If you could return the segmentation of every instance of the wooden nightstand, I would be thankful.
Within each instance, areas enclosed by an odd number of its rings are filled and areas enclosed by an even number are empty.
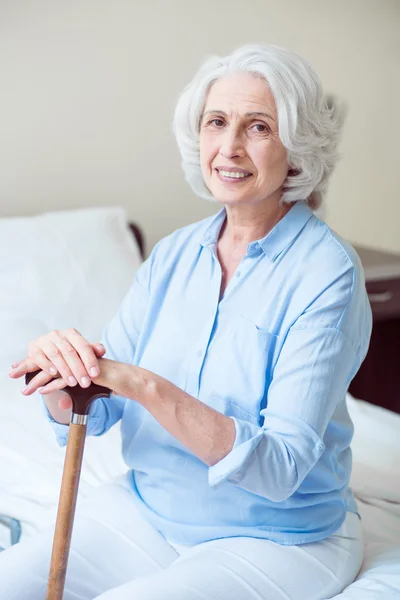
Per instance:
[[[353,396],[400,413],[400,255],[392,254],[367,248],[354,246],[364,267],[367,288],[373,315],[373,329],[368,353],[358,373],[350,384],[349,391]]]

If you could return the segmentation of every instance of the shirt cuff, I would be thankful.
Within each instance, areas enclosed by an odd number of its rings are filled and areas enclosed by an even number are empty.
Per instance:
[[[45,403],[43,396],[40,394],[38,394],[41,404],[44,413],[48,420],[51,424],[56,437],[57,442],[59,446],[63,447],[67,444],[69,425],[59,423],[53,419]]]
[[[104,404],[100,398],[91,403],[89,412],[89,416],[87,424],[87,430],[86,435],[100,435],[103,431],[104,427],[101,425],[104,421]],[[48,420],[51,424],[56,437],[57,443],[62,447],[66,446],[68,438],[69,426],[68,424],[62,424],[54,420],[49,411],[42,395],[38,394],[40,398],[43,410]]]
[[[239,469],[247,459],[253,452],[263,438],[264,430],[246,421],[240,421],[233,417],[229,417],[234,421],[236,433],[235,441],[231,450],[226,456],[217,463],[209,468],[208,473],[208,481],[211,488],[215,489]]]
[[[214,489],[226,481],[276,502],[280,502],[292,495],[301,484],[307,474],[319,459],[325,449],[323,442],[316,432],[305,422],[297,417],[275,414],[271,411],[265,410],[265,421],[264,426],[260,427],[249,422],[231,417],[235,422],[236,436],[232,450],[220,461],[208,469],[208,477],[209,485]]]

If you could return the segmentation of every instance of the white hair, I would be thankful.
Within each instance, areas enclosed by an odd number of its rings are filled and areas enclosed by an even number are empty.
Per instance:
[[[182,158],[182,165],[186,180],[197,195],[208,200],[215,200],[204,182],[200,165],[199,134],[201,118],[209,90],[216,81],[229,74],[240,71],[245,71],[263,77],[271,90],[277,107],[279,136],[287,152],[289,171],[283,187],[283,192],[280,202],[289,203],[298,200],[306,200],[313,210],[319,207],[329,178],[337,161],[336,151],[341,123],[331,97],[325,96],[319,77],[308,62],[300,56],[274,45],[250,44],[238,48],[228,57],[209,56],[203,63],[198,71],[179,97],[174,114],[173,129]]]

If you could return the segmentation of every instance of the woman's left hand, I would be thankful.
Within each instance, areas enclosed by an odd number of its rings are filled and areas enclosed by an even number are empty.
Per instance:
[[[126,366],[126,364],[104,358],[99,358],[98,362],[100,369],[100,373],[98,377],[92,378],[92,382],[101,386],[107,387],[113,391],[112,387],[118,379],[118,373],[121,368]],[[37,390],[41,394],[45,395],[55,391],[70,387],[66,381],[61,376],[44,385],[38,382],[35,386],[35,381],[39,376],[37,375],[31,382],[29,385],[29,391],[24,395],[29,395],[33,393]],[[50,379],[49,375],[46,379]]]

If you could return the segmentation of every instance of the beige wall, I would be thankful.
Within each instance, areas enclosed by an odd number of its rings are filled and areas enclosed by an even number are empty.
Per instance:
[[[183,178],[178,152],[170,129],[175,99],[207,53],[229,54],[237,45],[253,41],[276,43],[306,56],[319,72],[327,91],[334,92],[348,103],[349,112],[341,145],[343,158],[332,179],[326,203],[325,218],[332,227],[352,242],[400,252],[400,212],[399,155],[400,121],[399,114],[400,2],[396,0],[244,0],[116,0],[24,1],[0,0],[0,71],[1,75],[0,146],[0,216],[29,215],[46,210],[114,203],[126,206],[130,217],[142,225],[151,248],[157,240],[178,227],[216,212],[218,206],[194,197]]]

